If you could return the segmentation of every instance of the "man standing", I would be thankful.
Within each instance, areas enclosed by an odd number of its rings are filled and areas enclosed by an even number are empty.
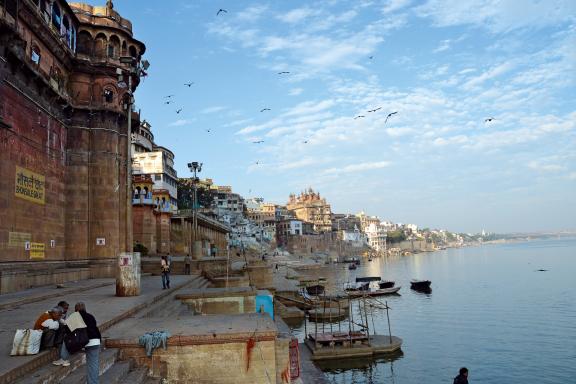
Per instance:
[[[466,367],[462,367],[459,371],[459,375],[454,378],[453,384],[468,384],[468,370]]]
[[[36,330],[43,330],[40,347],[41,350],[53,347],[59,347],[58,340],[61,344],[63,327],[60,327],[60,320],[63,313],[63,308],[57,306],[40,315],[36,321],[33,328]]]
[[[185,273],[186,275],[190,275],[191,271],[191,258],[189,253],[185,256],[184,260],[185,266]]]
[[[162,255],[161,260],[161,265],[162,281],[163,289],[169,289],[170,287],[170,264],[167,257]]]

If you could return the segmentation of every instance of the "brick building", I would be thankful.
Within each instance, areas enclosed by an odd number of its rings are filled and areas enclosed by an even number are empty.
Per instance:
[[[293,194],[290,195],[286,208],[293,213],[296,218],[306,222],[312,223],[316,232],[323,233],[327,233],[332,231],[332,214],[330,205],[327,203],[325,198],[321,198],[320,193],[314,192],[311,188],[297,196]]]
[[[98,7],[59,0],[0,0],[0,293],[18,290],[32,286],[90,277],[114,276],[119,253],[132,250],[131,206],[127,182],[127,107],[130,94],[126,86],[127,76],[132,76],[132,91],[138,86],[140,73],[134,70],[145,50],[145,45],[133,37],[131,23],[116,12],[110,0],[103,6]],[[132,113],[133,127],[139,128],[139,115]],[[124,73],[124,83],[119,82],[118,73]]]

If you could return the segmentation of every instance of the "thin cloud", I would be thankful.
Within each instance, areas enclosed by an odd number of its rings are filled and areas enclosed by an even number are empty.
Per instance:
[[[355,164],[351,164],[341,168],[330,168],[323,171],[325,175],[343,174],[346,173],[361,172],[365,171],[385,168],[390,166],[392,164],[388,161],[380,161],[376,162],[367,162]]]

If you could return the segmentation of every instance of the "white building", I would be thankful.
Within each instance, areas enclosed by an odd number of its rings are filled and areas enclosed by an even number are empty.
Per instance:
[[[366,227],[365,231],[368,241],[369,246],[377,251],[386,251],[386,246],[387,232],[383,225],[372,223]]]
[[[174,168],[174,154],[169,149],[155,144],[150,124],[144,120],[137,131],[132,133],[132,175],[150,175],[154,183],[153,190],[167,190],[170,197],[170,206],[173,211],[177,210],[177,174]]]

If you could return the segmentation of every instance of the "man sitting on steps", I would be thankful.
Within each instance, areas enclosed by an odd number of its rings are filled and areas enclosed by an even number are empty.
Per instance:
[[[56,306],[50,310],[40,315],[34,325],[34,329],[43,331],[40,348],[41,350],[53,347],[59,347],[63,339],[62,335],[63,331],[63,327],[60,326],[60,322],[63,312],[63,307]]]

